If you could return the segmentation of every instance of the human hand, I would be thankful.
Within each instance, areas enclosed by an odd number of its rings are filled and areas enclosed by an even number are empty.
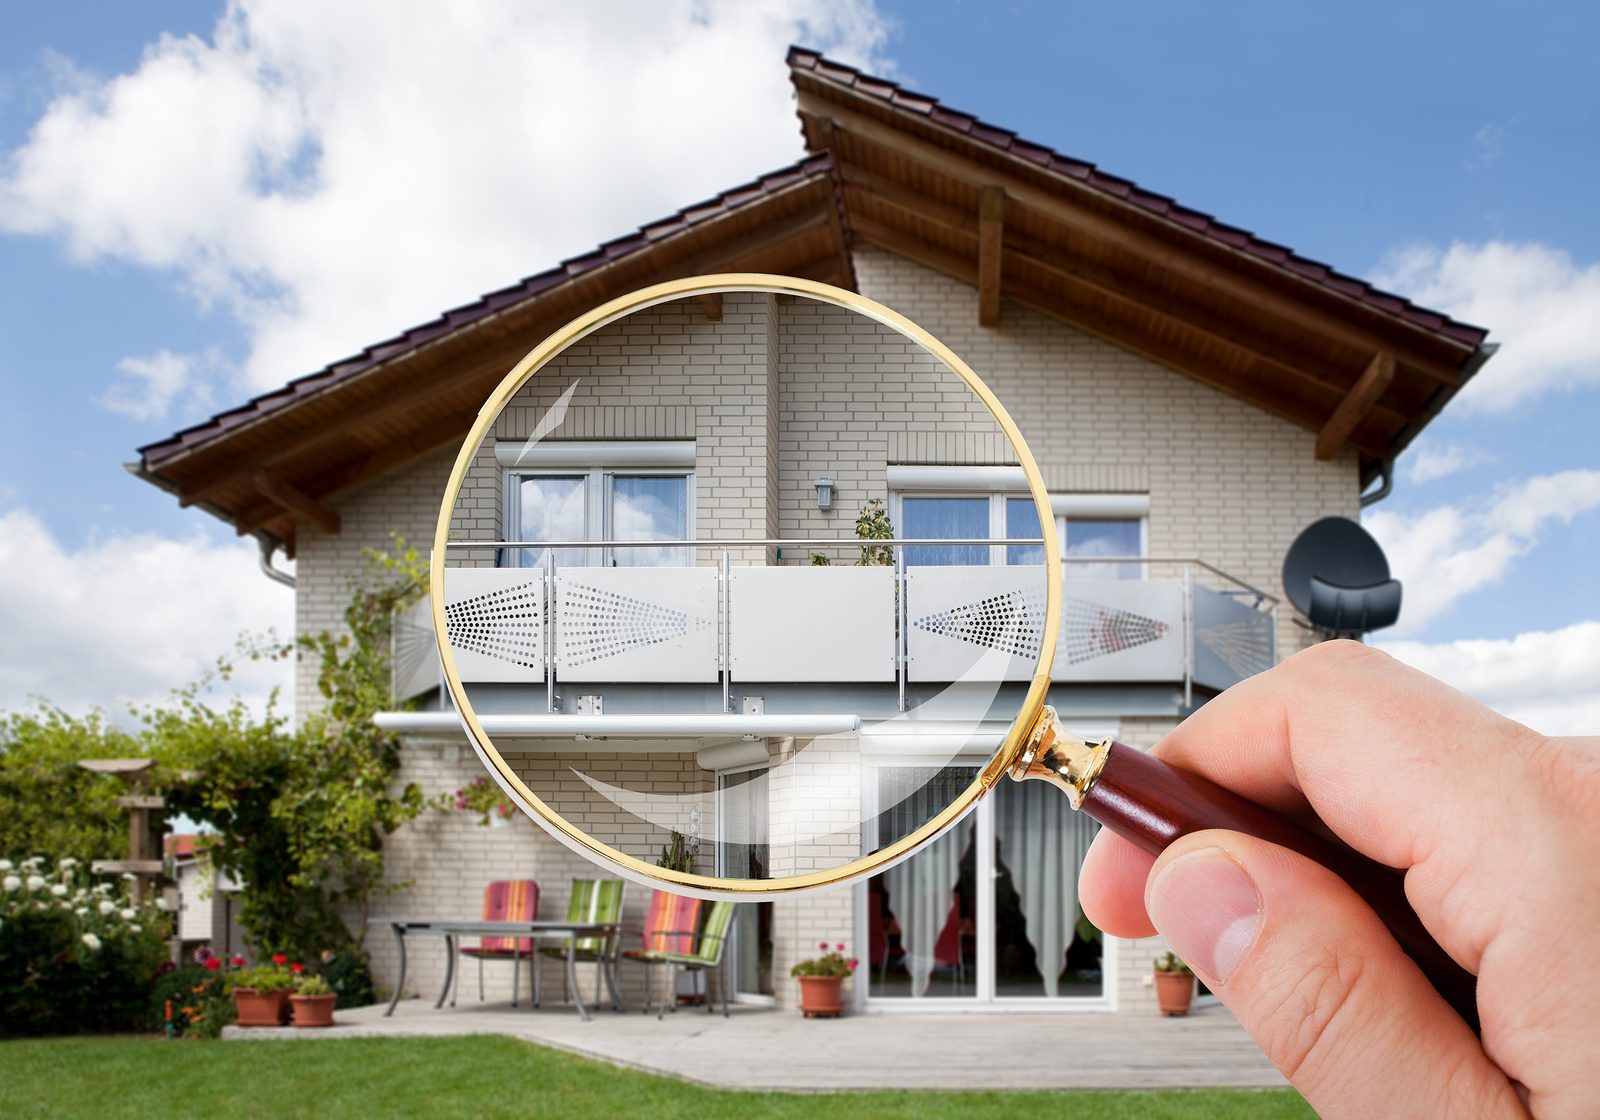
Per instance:
[[[1549,739],[1511,721],[1378,651],[1354,642],[1329,642],[1310,649],[1210,701],[1163,740],[1153,753],[1296,821],[1320,821],[1353,849],[1404,872],[1407,897],[1431,935],[1478,980],[1481,1041],[1439,996],[1365,903],[1337,876],[1296,853],[1240,833],[1216,830],[1182,836],[1157,859],[1103,829],[1082,865],[1080,900],[1090,920],[1111,935],[1137,938],[1160,932],[1206,982],[1322,1117],[1594,1117],[1600,1114],[1600,923],[1600,739]]]

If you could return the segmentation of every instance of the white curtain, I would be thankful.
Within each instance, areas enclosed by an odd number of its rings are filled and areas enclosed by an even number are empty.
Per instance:
[[[970,815],[923,851],[883,873],[888,896],[888,908],[898,922],[913,997],[925,996],[935,963],[934,948],[949,916],[962,858],[970,844],[975,820]]]
[[[1072,811],[1066,797],[1047,782],[1004,783],[996,800],[997,832],[1002,857],[1019,896],[1027,940],[1034,950],[1047,997],[1057,997],[1059,976],[1064,967],[1067,951],[1073,942],[1078,909],[1076,886],[1079,869],[1096,827],[1087,814]]]

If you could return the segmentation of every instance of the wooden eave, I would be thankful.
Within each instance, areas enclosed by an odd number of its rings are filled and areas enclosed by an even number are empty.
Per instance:
[[[294,553],[296,520],[336,533],[340,523],[330,500],[434,450],[459,443],[488,393],[526,352],[560,326],[604,301],[662,280],[717,271],[756,271],[801,276],[853,289],[855,282],[829,156],[823,154],[717,197],[512,288],[489,296],[160,443],[142,449],[135,473],[233,524],[240,534],[253,533]],[[706,314],[720,314],[720,304],[705,303]]]
[[[806,148],[833,156],[851,235],[974,285],[974,314],[980,325],[995,325],[1002,296],[1140,354],[1319,435],[1314,454],[1325,459],[1347,445],[1359,454],[1365,480],[1401,451],[1483,361],[1485,331],[1409,303],[1159,196],[882,80],[796,48],[789,57]]]

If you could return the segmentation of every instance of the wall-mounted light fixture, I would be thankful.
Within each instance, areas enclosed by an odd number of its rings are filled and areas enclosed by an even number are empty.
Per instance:
[[[827,476],[820,476],[813,480],[816,488],[818,509],[826,511],[831,509],[833,500],[834,482],[832,478]]]

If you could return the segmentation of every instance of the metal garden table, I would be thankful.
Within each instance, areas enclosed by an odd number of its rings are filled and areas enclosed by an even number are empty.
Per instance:
[[[510,921],[473,920],[395,920],[390,923],[398,947],[399,971],[394,995],[384,1015],[392,1015],[404,989],[407,967],[407,939],[414,936],[443,937],[446,946],[447,964],[444,982],[434,1007],[442,1007],[453,982],[458,956],[457,945],[462,936],[528,938],[535,942],[542,940],[566,940],[566,978],[580,1017],[587,1021],[590,1017],[576,978],[576,943],[579,938],[599,938],[605,948],[596,963],[605,978],[615,1009],[622,1010],[614,974],[614,958],[619,927],[617,923],[589,923],[552,920]],[[535,944],[529,956],[535,979],[534,1008],[540,1003]],[[513,990],[512,1006],[517,1004],[517,992]]]

